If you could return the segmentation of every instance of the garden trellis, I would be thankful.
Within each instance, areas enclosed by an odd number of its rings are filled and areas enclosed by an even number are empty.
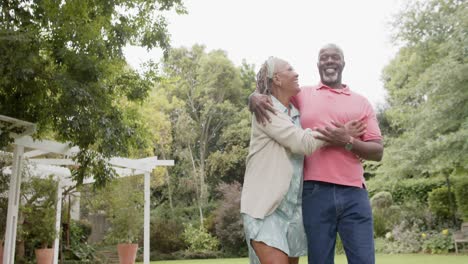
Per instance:
[[[60,167],[58,170],[57,166],[75,166],[80,165],[70,159],[79,152],[79,148],[68,143],[63,143],[47,140],[35,140],[29,136],[35,132],[35,124],[5,116],[0,115],[0,120],[3,127],[14,128],[23,128],[21,133],[12,135],[14,139],[13,145],[14,147],[9,190],[8,197],[8,212],[6,225],[4,253],[3,260],[3,264],[14,264],[14,259],[18,214],[20,199],[20,191],[22,170],[25,158],[32,164],[38,164],[35,169],[46,168],[53,171],[58,182],[58,194],[56,218],[56,229],[59,234],[60,229],[61,205],[62,188],[75,184],[71,179],[71,174],[67,168]],[[108,161],[112,166],[120,177],[124,177],[136,175],[144,175],[144,263],[149,264],[149,256],[150,242],[149,238],[150,230],[150,176],[152,171],[158,166],[174,166],[174,160],[158,160],[156,156],[139,159],[133,159],[118,157],[110,158]],[[58,263],[59,236],[57,237],[54,244],[54,264]],[[40,157],[48,153],[58,154],[64,158],[49,159]],[[93,179],[85,179],[85,183],[92,183]]]

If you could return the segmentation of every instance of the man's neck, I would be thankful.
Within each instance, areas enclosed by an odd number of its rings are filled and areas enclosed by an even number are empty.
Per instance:
[[[326,84],[322,82],[322,84],[323,84],[333,89],[342,89],[346,87],[341,83],[342,82],[332,84],[330,85],[331,84]]]

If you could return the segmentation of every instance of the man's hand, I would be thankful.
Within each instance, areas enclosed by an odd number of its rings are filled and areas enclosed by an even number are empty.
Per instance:
[[[365,134],[367,126],[367,122],[366,124],[363,120],[352,120],[348,122],[343,126],[345,130],[351,137],[353,137],[357,138]],[[333,121],[332,124],[338,128],[341,128],[342,125],[338,123]]]
[[[266,122],[271,122],[271,120],[269,116],[271,114],[268,112],[275,114],[275,110],[273,106],[273,103],[269,95],[263,95],[255,92],[250,95],[249,100],[249,110],[254,113],[257,120],[262,124],[266,124]]]
[[[332,128],[328,127],[322,128],[318,128],[316,131],[322,134],[315,137],[326,142],[330,145],[343,147],[350,141],[351,137],[359,137],[365,133],[366,125],[363,121],[353,120],[348,122],[344,125],[336,122],[331,123],[336,127]]]

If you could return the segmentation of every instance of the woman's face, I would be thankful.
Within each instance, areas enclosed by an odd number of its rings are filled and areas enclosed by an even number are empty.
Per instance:
[[[277,83],[280,88],[282,92],[292,96],[296,95],[300,90],[298,82],[298,75],[295,71],[294,69],[288,62],[284,61],[280,61],[276,66],[275,68],[276,72],[275,72]]]

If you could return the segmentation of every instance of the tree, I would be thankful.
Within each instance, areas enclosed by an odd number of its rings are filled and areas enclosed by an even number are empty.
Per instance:
[[[47,131],[54,131],[57,140],[68,141],[82,148],[77,158],[82,165],[75,176],[80,183],[85,176],[95,175],[97,185],[103,185],[113,174],[105,161],[107,157],[128,154],[129,148],[139,148],[145,141],[140,134],[140,118],[125,110],[124,106],[144,99],[152,86],[155,77],[149,73],[141,75],[127,66],[122,51],[123,47],[128,44],[143,46],[149,48],[159,47],[166,51],[169,46],[169,37],[163,12],[173,9],[180,13],[185,12],[180,0],[163,0],[75,1],[57,1],[53,0],[41,1],[13,0],[1,2],[0,10],[0,113],[38,124],[38,137],[44,136]],[[0,147],[4,147],[11,139],[7,130],[3,129],[1,136]]]
[[[218,150],[210,155],[208,161],[208,168],[207,175],[210,186],[214,189],[218,189],[218,185],[222,182],[229,183],[237,182],[242,183],[245,171],[245,161],[248,154],[249,142],[250,138],[251,114],[247,107],[247,102],[243,106],[241,101],[239,106],[242,110],[235,114],[231,122],[223,131],[217,143]],[[241,98],[247,98],[255,89],[255,77],[254,66],[249,64],[244,60],[240,68],[242,84],[242,93]]]
[[[235,256],[238,256],[247,251],[243,226],[242,219],[240,215],[240,204],[242,185],[236,181],[230,184],[223,183],[218,186],[219,191],[222,193],[222,197],[221,202],[215,213],[216,224],[215,225],[217,237],[219,238],[224,251]]]
[[[383,77],[388,96],[388,109],[384,112],[394,134],[386,138],[387,144],[383,161],[378,172],[387,177],[405,177],[430,176],[440,174],[446,175],[447,179],[456,170],[468,172],[468,110],[468,74],[468,43],[466,29],[468,25],[468,9],[465,1],[449,0],[433,0],[429,1],[416,1],[397,17],[394,25],[396,30],[395,39],[402,46],[397,55],[384,70]]]
[[[173,136],[173,124],[177,120],[171,120],[171,113],[177,109],[182,108],[184,104],[182,101],[176,98],[169,98],[168,94],[171,88],[171,81],[166,79],[161,79],[150,92],[148,99],[140,106],[137,107],[141,115],[145,117],[145,121],[144,126],[150,135],[146,137],[151,143],[145,144],[151,147],[150,153],[164,159],[172,158]],[[167,197],[169,201],[169,206],[173,214],[174,210],[173,191],[174,191],[173,180],[167,168],[162,168],[167,188]]]
[[[185,164],[193,179],[196,195],[196,201],[199,207],[200,221],[203,227],[203,207],[208,203],[208,186],[206,181],[207,163],[210,154],[218,149],[216,145],[225,127],[231,123],[234,117],[241,107],[245,107],[244,88],[239,70],[227,57],[224,51],[216,50],[206,53],[204,46],[194,45],[191,50],[184,48],[172,49],[162,68],[164,77],[173,80],[173,88],[169,96],[176,97],[184,102],[184,107],[173,112],[175,118],[174,129],[174,139],[177,145],[176,150],[180,159],[179,164]]]
[[[214,189],[221,183],[243,182],[245,170],[245,163],[248,152],[250,136],[251,114],[246,106],[243,110],[233,116],[232,123],[227,126],[223,131],[218,141],[219,149],[209,155],[207,166],[207,179],[210,185]]]

